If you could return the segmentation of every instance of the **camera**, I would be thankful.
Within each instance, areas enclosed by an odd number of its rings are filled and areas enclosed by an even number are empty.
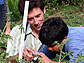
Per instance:
[[[38,62],[37,60],[39,56],[36,55],[40,52],[33,52],[32,54],[34,57],[32,61],[35,63],[39,63]]]
[[[36,55],[40,52],[33,52],[33,54],[32,52],[33,56],[38,56]]]

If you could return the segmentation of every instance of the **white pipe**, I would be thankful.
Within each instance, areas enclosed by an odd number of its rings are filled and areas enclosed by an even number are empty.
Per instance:
[[[29,1],[25,1],[24,13],[23,20],[23,25],[24,31],[22,28],[21,40],[20,48],[19,55],[19,60],[22,59],[22,52],[24,48],[24,42],[26,29],[27,18],[29,5]]]

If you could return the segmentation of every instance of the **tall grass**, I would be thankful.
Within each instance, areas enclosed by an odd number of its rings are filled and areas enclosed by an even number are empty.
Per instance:
[[[18,10],[18,0],[8,0],[8,4],[10,12],[12,12],[12,18],[11,16],[12,21],[16,21],[21,19],[22,18]]]

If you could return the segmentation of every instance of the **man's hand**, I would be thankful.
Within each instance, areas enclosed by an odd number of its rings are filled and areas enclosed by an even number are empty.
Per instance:
[[[38,52],[39,59],[38,57],[39,62],[41,57],[43,61],[40,63],[51,63],[49,62],[54,63],[58,63],[60,62],[56,62],[49,59],[45,54],[40,52],[39,54]]]
[[[36,50],[29,48],[27,48],[23,50],[23,56],[26,60],[31,61],[32,61],[32,60],[34,56],[31,54],[36,51]],[[10,61],[12,63],[19,63],[15,60],[17,59],[14,59],[14,57],[19,58],[19,54],[16,55],[8,58],[7,59],[8,63]]]
[[[52,62],[45,54],[40,52],[41,53],[37,53],[39,54],[37,55],[41,57],[43,61],[41,62],[48,63]],[[39,58],[38,60],[40,60]]]
[[[35,50],[28,47],[27,48],[23,50],[23,54],[24,58],[28,60],[28,61],[32,61],[32,60],[34,56],[32,54]]]

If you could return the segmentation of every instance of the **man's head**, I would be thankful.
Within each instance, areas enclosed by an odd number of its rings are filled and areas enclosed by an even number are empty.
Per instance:
[[[33,8],[40,8],[43,12],[44,8],[44,5],[43,0],[19,0],[18,5],[19,12],[20,12],[22,16],[24,13],[24,11],[25,1],[29,1],[29,7],[28,11],[29,13],[32,9],[33,11]]]
[[[44,5],[43,0],[19,0],[18,6],[19,10],[19,11],[23,17],[24,11],[24,7],[25,1],[29,1],[29,7],[28,12],[28,16],[27,19],[28,17],[28,22],[29,22],[33,31],[39,31],[40,30],[42,25],[44,21]]]
[[[44,25],[43,23],[42,27],[40,31],[39,38],[44,45],[45,43],[48,47],[57,48],[52,50],[56,51],[55,50],[57,49],[58,45],[54,46],[53,42],[54,43],[56,41],[58,41],[58,43],[61,43],[63,40],[68,34],[68,27],[67,26],[61,18],[59,17],[55,18],[57,17],[54,17],[50,18],[44,22]]]

